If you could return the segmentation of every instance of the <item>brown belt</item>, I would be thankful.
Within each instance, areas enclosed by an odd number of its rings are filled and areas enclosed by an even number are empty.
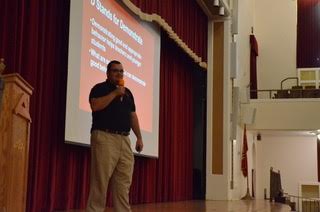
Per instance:
[[[121,135],[126,136],[127,136],[131,133],[123,131],[119,131],[107,129],[104,129],[106,130],[102,130],[108,133]]]

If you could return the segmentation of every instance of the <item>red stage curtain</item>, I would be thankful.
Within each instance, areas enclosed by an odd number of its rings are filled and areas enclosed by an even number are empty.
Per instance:
[[[155,13],[161,16],[172,28],[178,35],[198,56],[202,57],[203,61],[207,61],[207,17],[202,11],[200,7],[195,0],[135,0],[131,0],[134,4],[142,10],[142,11],[150,14]]]
[[[197,65],[193,65],[185,54],[164,34],[161,41],[161,58],[168,58],[161,61],[160,82],[160,122],[159,139],[160,143],[159,150],[159,160],[153,160],[142,158],[136,158],[136,163],[132,190],[138,190],[135,192],[131,192],[131,200],[135,203],[161,201],[172,201],[192,199],[192,151],[193,129],[193,76],[192,71],[198,71],[191,68]],[[141,178],[145,178],[142,182]],[[139,195],[135,196],[135,193]]]
[[[298,6],[297,29],[297,68],[301,68],[320,67],[320,43],[319,39],[320,35],[320,24],[319,26],[320,18],[320,0],[298,0]]]
[[[66,96],[69,5],[70,1],[28,0],[1,0],[0,36],[0,57],[6,58],[7,71],[20,73],[35,89],[31,101],[31,115],[33,121],[31,131],[27,207],[29,212],[49,211],[85,207],[88,192],[89,168],[89,148],[64,144],[64,125]],[[193,84],[193,74],[199,68],[163,33],[161,42],[160,93],[160,152],[159,159],[136,158],[134,177],[130,195],[132,203],[186,200],[192,198],[192,157],[193,123]],[[175,13],[166,10],[157,3],[158,8],[170,15],[171,20],[181,37],[202,57],[206,59],[207,20],[193,0],[179,1],[181,5],[169,0],[161,1],[161,5],[171,5]],[[144,6],[152,5],[154,1],[143,1]]]

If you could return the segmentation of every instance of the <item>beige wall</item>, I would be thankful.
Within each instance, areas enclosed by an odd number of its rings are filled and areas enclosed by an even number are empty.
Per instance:
[[[237,36],[236,34],[236,39],[238,47],[238,68],[239,66],[237,79],[235,81],[235,85],[244,88],[249,84],[250,80],[250,46],[249,37],[251,33],[251,27],[253,27],[254,23],[254,0],[239,0],[239,25],[238,23],[239,32]]]
[[[255,0],[254,31],[259,45],[258,68],[258,89],[279,89],[281,80],[287,77],[291,77],[296,76],[296,37],[297,15],[297,0]],[[278,135],[276,134],[262,135],[262,141],[257,141],[257,180],[258,198],[263,198],[263,189],[267,188],[269,192],[269,170],[271,166],[281,170],[282,184],[285,191],[298,196],[298,184],[302,181],[317,181],[317,157],[316,138],[308,136]],[[302,102],[295,100],[284,101],[277,102],[253,102],[249,105],[257,108],[256,122],[253,128],[258,129],[292,129],[296,130],[307,129],[313,130],[319,128],[318,124],[315,117],[317,113],[317,102],[307,101]],[[295,83],[289,81],[284,88],[288,88]]]
[[[264,188],[267,188],[267,195],[269,196],[270,171],[270,167],[281,170],[281,180],[284,191],[293,195],[298,195],[299,187],[299,182],[317,182],[317,151],[316,136],[310,136],[276,135],[277,134],[267,135],[262,134],[262,140],[256,142],[257,146],[257,193],[259,199],[263,199],[263,192]]]
[[[254,32],[258,40],[260,56],[258,58],[258,89],[264,89],[279,88],[282,79],[296,74],[295,64],[296,22],[296,0],[239,0],[239,34],[235,36],[238,46],[238,62],[239,68],[237,78],[234,82],[234,86],[239,86],[242,94],[245,93],[246,87],[249,83],[250,77],[250,47],[249,36],[251,33],[251,27],[254,26]],[[231,146],[232,142],[229,137],[231,128],[230,116],[231,110],[231,81],[229,77],[230,58],[228,45],[231,43],[231,38],[228,21],[226,21],[226,35],[229,35],[225,39],[225,55],[224,97],[224,131],[223,140],[223,175],[216,175],[212,174],[212,140],[214,136],[212,133],[212,82],[208,81],[208,109],[207,113],[208,117],[207,146],[207,189],[206,198],[216,200],[239,199],[246,194],[246,179],[242,176],[241,169],[241,160],[243,133],[243,125],[239,124],[237,128],[237,138],[234,144],[234,160],[233,164],[234,184],[234,189],[230,189],[231,173]],[[248,132],[248,144],[249,148],[248,155],[249,171],[250,175],[249,179],[251,183],[251,168],[261,166],[254,158],[253,146],[256,145],[256,155],[262,154],[257,151],[257,144],[254,133]],[[209,33],[208,58],[212,58],[212,40],[210,43],[210,36],[212,39],[212,33],[213,23],[209,24]],[[208,79],[212,79],[213,65],[212,61],[208,60]]]
[[[262,130],[295,130],[299,131],[304,130],[311,130],[309,131],[320,129],[320,112],[319,114],[320,100],[318,99],[271,99],[267,100],[250,100],[250,107],[256,108],[256,112],[255,121],[253,125],[249,125],[249,129]]]
[[[255,16],[254,33],[256,36],[259,46],[258,69],[257,73],[258,77],[258,89],[279,89],[281,80],[288,77],[292,77],[296,76],[296,36],[297,14],[297,0],[255,0]],[[289,82],[286,86],[291,86],[293,82]]]
[[[249,69],[250,71],[250,46],[249,37],[251,33],[251,28],[254,24],[254,8],[255,0],[239,0],[239,32],[236,36],[236,40],[238,45],[238,75],[235,81],[235,86],[239,86],[241,93],[245,93],[245,90],[250,80]],[[234,155],[233,169],[234,175],[234,189],[230,190],[231,195],[231,199],[241,199],[246,193],[246,178],[243,177],[241,170],[241,159],[243,139],[243,125],[238,125],[237,130],[237,140],[233,143],[234,149],[233,155]],[[247,135],[248,141],[248,148],[249,146],[248,155],[248,169],[250,174],[248,179],[251,181],[252,156],[252,146],[254,141],[252,135],[249,131]]]
[[[249,37],[251,33],[251,27],[253,27],[259,46],[258,69],[258,89],[265,89],[280,88],[280,82],[283,78],[296,75],[295,62],[296,58],[296,0],[268,0],[241,0],[239,4],[239,34],[235,36],[238,44],[238,61],[239,67],[237,79],[235,81],[235,85],[240,87],[242,95],[246,92],[246,87],[250,81],[250,46]],[[239,124],[238,129],[237,141],[234,145],[235,149],[234,160],[234,176],[235,186],[231,193],[232,199],[239,199],[246,193],[246,181],[241,172],[239,161],[241,161],[243,126]],[[249,162],[249,170],[250,174],[249,179],[251,183],[251,170],[255,161],[253,157],[253,146],[255,142],[255,136],[249,132],[248,135],[249,150],[248,154]],[[257,110],[257,115],[261,114]],[[288,86],[291,85],[289,81]],[[242,101],[245,99],[242,97]]]

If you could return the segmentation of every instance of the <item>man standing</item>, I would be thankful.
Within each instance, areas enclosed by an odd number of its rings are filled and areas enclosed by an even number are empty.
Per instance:
[[[110,181],[112,192],[114,209],[118,212],[122,212],[131,211],[129,203],[129,191],[132,179],[134,159],[130,143],[128,136],[131,128],[137,137],[136,148],[138,152],[142,151],[143,145],[138,119],[135,110],[135,105],[133,96],[129,89],[125,88],[121,82],[123,79],[123,67],[120,62],[114,60],[109,63],[107,67],[107,80],[94,86],[91,91],[89,98],[93,119],[91,133],[91,166],[90,191],[87,206],[87,212],[102,212],[105,210],[107,189]]]

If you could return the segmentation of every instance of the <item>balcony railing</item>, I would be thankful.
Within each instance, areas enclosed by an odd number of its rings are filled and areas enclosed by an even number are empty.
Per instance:
[[[285,196],[287,200],[286,204],[287,204],[291,207],[291,211],[302,212],[319,212],[320,210],[320,199],[318,198],[309,198],[298,196],[292,195],[285,193]]]
[[[251,94],[255,94],[256,93],[258,97],[258,99],[281,99],[300,98],[320,98],[320,89],[311,88],[307,88],[307,87],[303,89],[301,86],[296,86],[295,88],[291,89],[279,89],[259,90],[250,90]]]

